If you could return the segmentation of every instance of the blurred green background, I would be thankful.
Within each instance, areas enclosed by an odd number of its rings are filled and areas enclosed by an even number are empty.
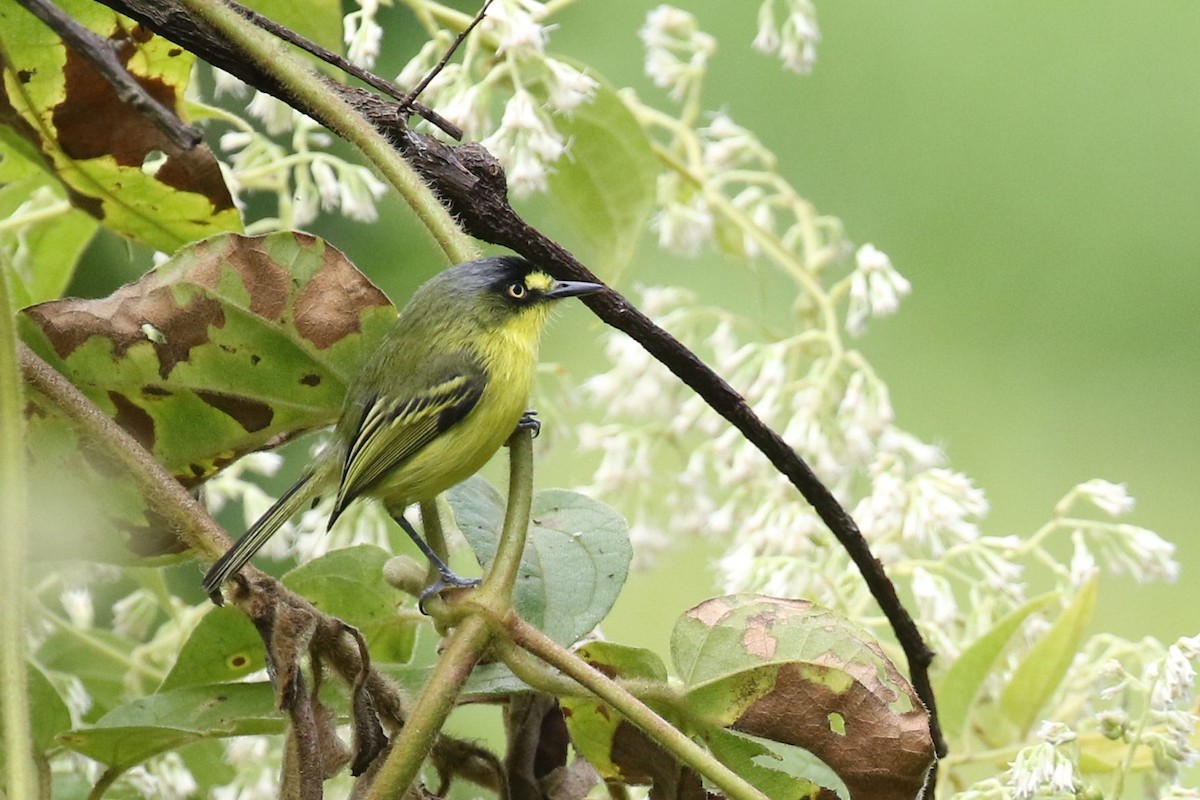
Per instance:
[[[1155,635],[1168,640],[1200,631],[1194,581],[1200,567],[1195,505],[1200,468],[1200,72],[1200,4],[1181,2],[967,2],[817,2],[822,41],[814,74],[799,78],[751,48],[756,2],[681,2],[720,43],[707,84],[706,103],[756,132],[779,157],[782,172],[821,212],[839,216],[854,243],[874,242],[915,287],[896,318],[874,323],[860,344],[889,385],[900,425],[947,448],[951,465],[973,477],[992,500],[987,533],[1026,535],[1047,520],[1054,502],[1075,484],[1096,476],[1128,484],[1139,505],[1128,521],[1154,529],[1176,545],[1184,569],[1177,585],[1140,586],[1127,578],[1106,580],[1094,627],[1130,636]],[[616,85],[635,85],[644,98],[667,102],[644,78],[636,31],[653,2],[579,2],[561,17],[550,46],[595,66]],[[611,634],[661,644],[672,615],[684,602],[711,590],[694,579],[696,557],[633,582]],[[708,255],[685,272],[662,268],[654,248],[646,248],[630,279],[651,283],[682,275],[717,299],[729,292],[727,266]]]

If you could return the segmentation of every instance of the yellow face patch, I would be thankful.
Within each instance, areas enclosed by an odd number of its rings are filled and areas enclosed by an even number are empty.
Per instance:
[[[535,271],[528,274],[525,279],[525,284],[527,289],[535,291],[546,292],[553,288],[556,282],[553,278],[541,271]]]

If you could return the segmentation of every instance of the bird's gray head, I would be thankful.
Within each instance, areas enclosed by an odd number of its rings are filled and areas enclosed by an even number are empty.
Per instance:
[[[594,293],[604,288],[602,284],[576,281],[558,281],[525,259],[517,256],[499,256],[463,263],[444,270],[425,284],[413,298],[415,303],[420,295],[451,302],[463,311],[493,319],[516,315],[525,316],[524,311],[541,310],[532,316],[543,318],[553,300]]]

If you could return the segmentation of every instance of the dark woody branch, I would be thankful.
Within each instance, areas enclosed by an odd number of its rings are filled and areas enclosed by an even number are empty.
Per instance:
[[[932,731],[939,756],[947,752],[937,721],[928,667],[934,657],[853,520],[794,450],[750,409],[742,397],[694,354],[615,291],[607,291],[584,300],[604,322],[628,334],[729,421],[783,473],[811,505],[849,553],[889,621],[906,656],[914,688],[930,711]],[[596,277],[563,248],[526,223],[508,204],[504,173],[495,158],[476,142],[453,147],[409,130],[399,123],[396,104],[364,91],[330,82],[332,87],[378,129],[385,133],[456,217],[466,232],[479,239],[506,247],[539,264],[557,278],[594,281]],[[104,4],[132,18],[260,90],[276,96],[334,130],[339,127],[290,95],[274,78],[196,22],[171,0],[101,0]]]

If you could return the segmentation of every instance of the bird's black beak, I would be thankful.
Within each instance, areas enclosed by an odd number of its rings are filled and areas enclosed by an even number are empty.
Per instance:
[[[598,292],[606,288],[603,284],[598,283],[575,281],[558,281],[543,296],[548,299],[559,299],[586,295]]]

